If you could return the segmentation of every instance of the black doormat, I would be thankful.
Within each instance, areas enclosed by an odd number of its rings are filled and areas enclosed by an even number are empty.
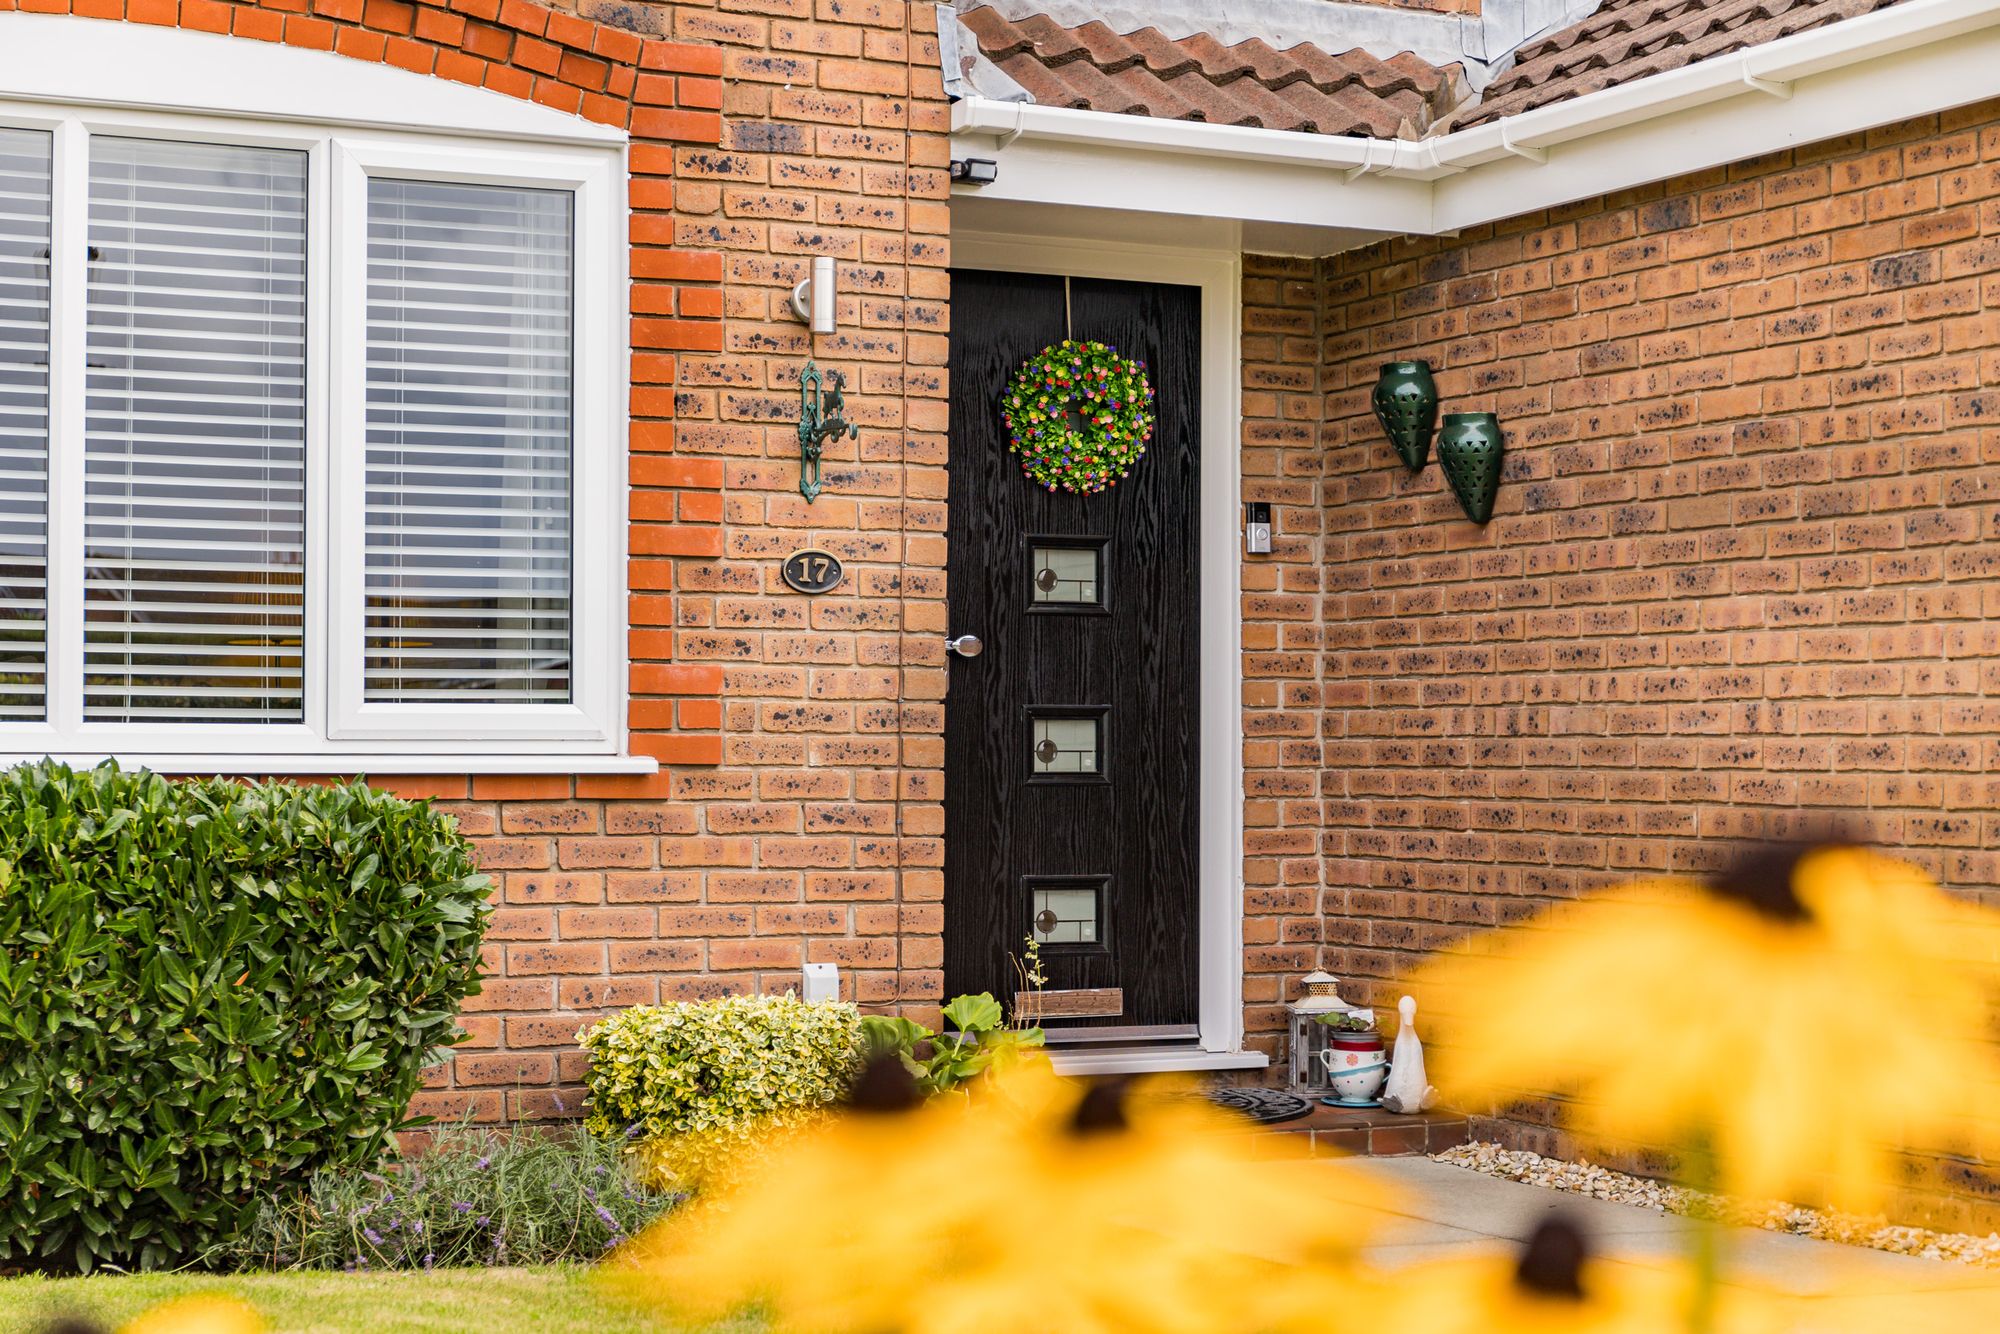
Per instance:
[[[1275,1089],[1230,1087],[1206,1091],[1206,1097],[1212,1104],[1247,1117],[1258,1124],[1273,1124],[1293,1120],[1307,1115],[1313,1108],[1310,1100],[1295,1094]]]

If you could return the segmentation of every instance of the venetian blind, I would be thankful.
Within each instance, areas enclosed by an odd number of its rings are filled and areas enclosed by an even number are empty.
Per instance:
[[[98,137],[91,144],[85,474],[85,719],[92,721],[285,722],[302,718],[301,643],[303,613],[306,157],[300,152]]]
[[[0,129],[0,721],[38,721],[45,717],[50,304],[51,137],[45,133]]]
[[[560,191],[379,179],[370,182],[368,212],[365,698],[372,702],[546,703],[568,701],[571,687],[572,197]]]

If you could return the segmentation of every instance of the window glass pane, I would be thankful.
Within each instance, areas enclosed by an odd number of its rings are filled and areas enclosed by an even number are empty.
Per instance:
[[[98,137],[91,146],[85,512],[85,719],[92,721],[280,722],[301,719],[306,203],[306,156],[290,151]]]
[[[49,355],[51,138],[45,133],[0,129],[0,721],[38,721],[45,716],[46,591]]]
[[[564,702],[570,698],[572,199],[567,192],[376,179],[370,183],[367,370],[366,699],[379,702]]]

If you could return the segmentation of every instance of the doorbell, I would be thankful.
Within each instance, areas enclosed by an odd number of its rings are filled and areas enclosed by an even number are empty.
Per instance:
[[[1267,502],[1245,502],[1245,549],[1248,554],[1269,554],[1271,550],[1271,505]]]

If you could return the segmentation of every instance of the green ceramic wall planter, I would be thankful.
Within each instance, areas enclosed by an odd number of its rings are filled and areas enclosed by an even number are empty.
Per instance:
[[[1413,471],[1421,470],[1428,459],[1437,423],[1439,396],[1427,362],[1420,360],[1390,362],[1382,365],[1372,396],[1374,411],[1403,462]]]
[[[1499,420],[1494,413],[1446,413],[1438,439],[1438,453],[1444,475],[1470,521],[1483,525],[1490,519],[1501,473],[1503,446]]]

